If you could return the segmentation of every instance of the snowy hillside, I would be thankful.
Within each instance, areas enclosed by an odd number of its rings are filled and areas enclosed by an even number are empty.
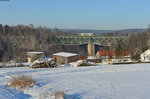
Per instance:
[[[64,91],[65,93],[65,97],[68,98],[74,97],[72,98],[77,99],[150,99],[150,64],[135,64],[131,65],[106,65],[91,67],[66,68],[55,68],[37,69],[33,69],[25,67],[11,68],[1,68],[0,71],[0,98],[3,99],[29,99],[29,98],[33,99],[48,98],[51,93],[55,91]],[[9,82],[10,78],[14,76],[19,74],[28,75],[28,76],[32,76],[32,78],[36,80],[36,86],[33,87],[25,90],[22,92],[5,86],[7,82]]]

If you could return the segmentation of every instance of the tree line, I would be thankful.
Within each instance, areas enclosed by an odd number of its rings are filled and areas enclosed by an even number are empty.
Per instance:
[[[56,40],[56,35],[78,35],[77,32],[73,31],[65,32],[60,31],[57,27],[53,29],[52,29],[45,27],[40,26],[36,27],[35,28],[32,24],[28,25],[20,25],[14,26],[4,25],[0,24],[0,61],[7,61],[15,58],[21,61],[26,61],[26,52],[29,51],[44,51],[46,56],[51,56],[53,52],[54,53],[60,51],[65,51],[72,52],[80,54],[85,54],[86,51],[84,51],[86,48],[79,46],[61,46],[57,45]],[[137,59],[139,59],[140,54],[144,51],[149,48],[149,39],[150,35],[148,29],[147,31],[137,34],[130,34],[125,36],[128,36],[127,39],[122,41],[118,41],[118,44],[114,46],[115,45],[110,46],[110,48],[119,49],[117,50],[121,49],[128,50],[132,57],[132,58]],[[111,33],[115,35],[121,35],[116,33],[115,33]],[[111,34],[105,34],[106,36]]]
[[[56,26],[54,29],[52,29],[45,27],[37,26],[39,27],[34,27],[32,24],[28,25],[20,25],[14,26],[4,25],[0,24],[0,61],[6,61],[10,60],[14,58],[16,58],[22,61],[25,61],[26,59],[26,52],[29,51],[41,51],[45,52],[46,55],[49,56],[53,53],[51,52],[57,52],[57,50],[59,50],[64,49],[60,46],[57,46],[56,42],[55,42],[56,37],[54,36],[59,35],[68,35],[68,33],[66,32],[64,32],[60,31]],[[71,47],[67,49],[74,50],[73,47]],[[73,31],[72,34],[74,34]]]
[[[128,34],[128,37],[127,38],[123,40],[119,40],[115,48],[115,51],[116,49],[119,54],[119,51],[123,50],[127,50],[131,56],[132,59],[139,60],[140,58],[140,54],[147,50],[148,48],[149,50],[150,44],[150,31],[147,30],[141,33],[134,33]]]

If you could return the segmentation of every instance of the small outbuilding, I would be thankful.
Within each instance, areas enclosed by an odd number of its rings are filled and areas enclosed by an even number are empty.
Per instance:
[[[27,58],[29,63],[33,62],[38,59],[41,58],[45,57],[44,56],[44,52],[30,51],[32,52],[27,52]]]
[[[150,62],[150,49],[147,50],[140,55],[141,59],[141,62]]]
[[[79,55],[74,53],[62,52],[57,53],[53,54],[53,58],[56,63],[60,65],[65,65],[71,62],[75,62],[79,60]]]

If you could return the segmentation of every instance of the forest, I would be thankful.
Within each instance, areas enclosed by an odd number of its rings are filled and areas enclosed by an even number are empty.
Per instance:
[[[53,53],[61,51],[64,51],[77,53],[82,55],[86,55],[86,45],[70,45],[66,46],[60,45],[57,44],[55,38],[56,35],[77,35],[79,34],[75,31],[64,32],[60,31],[56,26],[54,29],[52,29],[45,27],[40,26],[36,27],[35,28],[32,24],[28,25],[18,25],[14,26],[4,25],[0,24],[0,61],[4,61],[5,62],[14,59],[18,61],[26,61],[26,53],[29,51],[43,51],[47,57],[51,57]],[[111,45],[109,49],[108,47],[107,50],[128,50],[131,55],[133,59],[138,59],[140,58],[140,54],[149,48],[150,40],[149,41],[150,35],[149,30],[146,30],[146,31],[139,33],[134,33],[128,34],[125,33],[123,34],[122,35],[126,34],[128,36],[125,40],[118,41],[117,45]],[[107,33],[104,35],[121,35],[119,34],[115,33],[111,32],[113,33]],[[103,48],[106,50],[105,46],[101,48],[98,48],[98,50]],[[103,35],[105,34],[100,34]]]

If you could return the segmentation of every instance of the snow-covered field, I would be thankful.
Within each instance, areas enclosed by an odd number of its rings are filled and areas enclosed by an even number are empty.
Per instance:
[[[48,97],[55,91],[64,91],[65,93],[65,97],[68,98],[74,97],[74,99],[150,99],[150,64],[132,64],[130,65],[104,65],[92,67],[88,67],[68,68],[60,68],[32,69],[27,67],[7,68],[0,68],[0,99],[30,99],[28,98],[35,99],[44,99]],[[23,92],[12,89],[7,87],[5,83],[9,82],[10,78],[16,75],[20,75],[21,74],[31,76],[32,76],[32,78],[36,80],[36,86],[33,87],[25,90]]]

